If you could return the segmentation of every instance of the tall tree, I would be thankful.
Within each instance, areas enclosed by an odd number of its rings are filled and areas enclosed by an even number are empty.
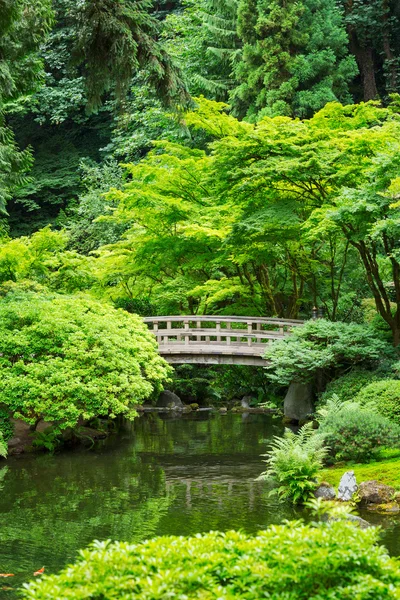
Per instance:
[[[242,58],[235,70],[239,84],[231,98],[237,115],[255,118],[265,115],[283,114],[304,117],[310,116],[331,100],[349,101],[349,83],[357,72],[355,62],[348,52],[348,40],[342,16],[334,0],[240,0],[238,15],[238,33],[244,44]]]
[[[240,55],[241,42],[237,34],[237,16],[238,0],[186,0],[184,4],[186,10],[169,16],[166,21],[165,35],[169,52],[179,63],[187,80],[190,91],[193,95],[205,94],[209,98],[227,101],[229,91],[235,86],[235,78],[233,72],[234,65]]]
[[[377,99],[379,97],[386,99],[389,94],[400,91],[400,41],[399,37],[400,15],[400,4],[395,0],[339,0],[345,12],[345,20],[350,42],[350,48],[357,61],[361,77],[361,97],[365,100]]]
[[[52,15],[50,0],[0,0],[0,162],[1,166],[0,175],[0,212],[5,213],[6,204],[14,190],[26,180],[26,173],[31,164],[31,155],[29,150],[19,151],[12,132],[5,122],[4,111],[7,103],[17,104],[22,96],[31,93],[42,77],[42,64],[37,53],[38,48],[51,23]]]
[[[153,84],[163,100],[167,103],[179,100],[187,100],[185,89],[178,72],[167,53],[159,42],[159,21],[151,14],[152,0],[85,0],[72,5],[69,15],[76,26],[76,38],[72,53],[75,64],[81,66],[85,77],[89,107],[97,109],[100,105],[104,94],[112,88],[120,99],[125,95],[134,74],[140,69],[146,68],[147,80]]]

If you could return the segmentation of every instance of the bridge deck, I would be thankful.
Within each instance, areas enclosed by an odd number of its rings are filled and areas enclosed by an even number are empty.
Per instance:
[[[171,364],[188,363],[217,364],[238,364],[267,365],[266,361],[263,357],[267,345],[278,339],[282,339],[290,334],[292,328],[301,325],[304,321],[270,318],[214,316],[176,316],[148,317],[144,319],[156,337],[159,344],[159,353]]]

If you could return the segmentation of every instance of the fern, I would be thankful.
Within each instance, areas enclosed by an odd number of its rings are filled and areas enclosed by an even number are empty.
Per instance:
[[[350,409],[355,409],[360,407],[360,404],[355,402],[349,401],[342,401],[340,397],[336,394],[332,394],[328,401],[316,411],[318,416],[318,421],[321,423],[327,420],[336,415],[343,410]]]
[[[314,431],[312,422],[302,427],[297,434],[287,429],[283,437],[275,436],[271,444],[271,450],[266,456],[267,470],[260,475],[259,479],[266,479],[278,482],[278,487],[271,493],[276,493],[284,500],[288,499],[294,504],[302,504],[309,500],[315,490],[316,478],[318,472],[321,468],[328,450],[324,447],[322,438]]]

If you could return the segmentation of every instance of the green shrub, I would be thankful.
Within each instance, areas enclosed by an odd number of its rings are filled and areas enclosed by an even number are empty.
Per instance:
[[[356,404],[352,403],[342,407],[339,411],[331,412],[321,421],[318,437],[323,437],[332,457],[334,462],[345,460],[351,460],[359,462],[367,462],[384,446],[400,446],[400,427],[381,415]]]
[[[377,544],[379,533],[375,528],[361,530],[349,522],[333,521],[314,525],[297,522],[271,527],[255,536],[233,531],[225,533],[213,532],[188,538],[168,536],[146,541],[140,544],[96,542],[88,549],[82,551],[76,564],[67,568],[58,575],[46,576],[29,584],[23,592],[24,600],[74,600],[93,599],[112,600],[120,598],[127,600],[185,599],[220,600],[242,599],[299,600],[323,599],[336,600],[394,600],[399,598],[400,562],[389,557],[385,549]]]
[[[377,337],[376,333],[371,327],[354,323],[331,322],[323,319],[319,319],[315,321],[308,321],[301,327],[294,328],[291,335],[267,347],[264,356],[269,362],[266,368],[267,376],[271,381],[284,385],[289,385],[292,381],[305,382],[312,381],[317,373],[331,378],[332,370],[339,372],[358,366],[368,368],[376,365],[383,355],[390,355],[394,349]]]
[[[82,420],[89,420],[97,416],[112,417],[119,414],[132,419],[135,414],[134,405],[139,404],[161,388],[161,383],[171,371],[167,364],[159,355],[156,341],[140,318],[83,296],[63,296],[43,291],[31,292],[12,285],[0,300],[0,369],[1,375],[0,404],[5,405],[14,416],[34,425],[40,418],[53,424],[56,431],[75,426]]]
[[[355,399],[358,402],[362,405],[373,407],[382,415],[395,422],[400,425],[400,380],[387,379],[387,380],[378,381],[374,382],[360,390]]]
[[[383,378],[375,372],[364,370],[353,370],[329,383],[325,391],[321,396],[321,402],[326,402],[327,399],[332,397],[335,393],[343,402],[352,401],[359,392],[361,390],[373,382]]]
[[[14,428],[13,424],[10,419],[9,410],[2,408],[0,408],[0,432],[3,436],[3,438],[7,441],[12,437],[14,432]]]
[[[260,475],[259,479],[269,479],[277,482],[280,486],[275,490],[282,499],[288,499],[295,504],[304,503],[313,495],[317,473],[322,467],[327,451],[323,446],[323,439],[315,434],[312,423],[308,423],[301,428],[298,435],[287,429],[283,437],[275,436],[271,444],[271,451],[266,455],[267,470]]]

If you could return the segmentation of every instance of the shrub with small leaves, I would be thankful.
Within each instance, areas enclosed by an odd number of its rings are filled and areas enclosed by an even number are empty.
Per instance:
[[[289,385],[292,381],[307,382],[312,381],[318,372],[331,379],[333,373],[339,374],[352,367],[361,366],[368,368],[375,365],[382,356],[394,351],[387,343],[377,338],[376,333],[371,327],[354,323],[330,322],[323,319],[315,321],[308,321],[301,327],[294,328],[290,336],[276,342],[266,349],[264,356],[269,362],[266,368],[267,376],[271,381],[284,385]]]
[[[400,427],[381,415],[353,403],[347,403],[340,410],[332,411],[321,421],[317,436],[323,438],[330,451],[330,455],[333,461],[351,460],[359,462],[367,462],[378,453],[381,447],[400,447]]]
[[[382,415],[395,422],[400,425],[400,380],[389,379],[385,380],[374,382],[360,390],[354,400],[367,407],[371,407]]]
[[[356,396],[360,391],[371,383],[382,379],[382,375],[377,374],[376,372],[359,369],[353,370],[338,378],[328,384],[325,392],[321,396],[321,402],[324,403],[335,394],[344,402],[354,400]]]
[[[96,542],[88,549],[81,551],[78,561],[57,575],[46,576],[27,585],[21,596],[26,600],[74,600],[93,599],[112,600],[116,599],[135,600],[176,599],[201,600],[231,600],[235,599],[258,600],[265,598],[272,600],[351,600],[398,600],[400,585],[400,562],[388,556],[386,550],[377,544],[379,533],[374,527],[362,531],[350,522],[337,521],[315,524],[296,522],[270,527],[255,536],[233,531],[225,533],[212,532],[187,538],[168,536],[149,540],[139,544]]]
[[[99,416],[112,418],[118,414],[132,419],[136,414],[134,407],[162,389],[162,382],[169,376],[171,369],[159,355],[156,340],[139,317],[84,296],[63,296],[43,290],[32,292],[18,285],[8,287],[0,301],[0,370],[1,374],[0,403],[6,406],[13,416],[34,425],[41,419],[53,424],[55,433]]]

